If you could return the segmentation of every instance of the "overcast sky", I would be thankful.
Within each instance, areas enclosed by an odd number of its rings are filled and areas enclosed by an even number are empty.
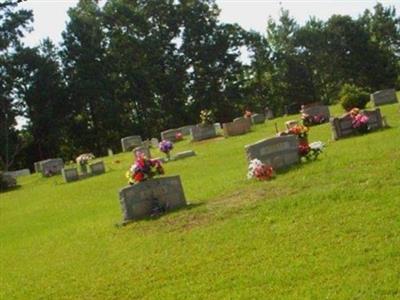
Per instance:
[[[326,21],[332,14],[347,14],[356,17],[366,9],[371,9],[378,1],[360,0],[335,0],[337,1],[310,0],[306,1],[302,0],[281,1],[271,0],[217,0],[217,3],[221,10],[220,20],[223,22],[237,23],[246,29],[252,29],[264,33],[269,15],[276,20],[279,16],[279,12],[281,7],[289,10],[291,15],[300,23],[304,23],[311,16],[315,16]],[[28,0],[20,6],[22,7],[32,9],[34,14],[34,31],[27,35],[24,41],[28,46],[36,46],[44,37],[49,37],[57,44],[61,41],[61,33],[64,29],[67,21],[67,9],[77,4],[78,0]],[[386,6],[391,5],[396,7],[396,11],[399,16],[400,10],[400,0],[389,0],[387,1],[379,1]]]

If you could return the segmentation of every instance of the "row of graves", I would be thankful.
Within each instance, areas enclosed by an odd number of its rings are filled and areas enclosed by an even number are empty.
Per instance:
[[[334,140],[375,130],[385,127],[386,123],[379,108],[363,111],[356,108],[339,117],[332,117],[328,107],[319,103],[302,106],[300,111],[302,124],[296,120],[285,122],[286,130],[282,132],[277,132],[276,136],[261,140],[244,147],[249,166],[247,177],[262,180],[267,180],[273,178],[280,171],[302,162],[316,160],[325,146],[320,140],[309,144],[308,137],[309,127],[321,124],[330,123]],[[159,159],[152,160],[149,152],[139,151],[136,155],[136,160],[130,169],[127,175],[130,185],[121,189],[119,193],[120,202],[123,218],[123,224],[157,215],[184,207],[187,203],[182,183],[179,176],[152,178],[165,173]],[[231,122],[221,124],[217,123],[207,123],[167,130],[161,133],[162,141],[158,145],[161,151],[167,154],[167,161],[171,159],[169,153],[173,147],[173,142],[177,142],[184,136],[190,136],[192,141],[199,141],[215,137],[222,133],[224,137],[229,137],[249,133],[253,124],[263,124],[268,118],[268,114],[253,114],[246,112],[244,116],[235,119]],[[394,90],[377,92],[371,95],[371,99],[376,106],[394,102],[393,98]]]
[[[92,153],[84,153],[76,158],[76,165],[66,165],[62,158],[54,158],[36,162],[34,164],[35,172],[42,174],[43,177],[51,177],[57,175],[62,175],[64,182],[68,183],[79,180],[98,175],[105,173],[105,165],[103,161],[94,161],[95,157]]]

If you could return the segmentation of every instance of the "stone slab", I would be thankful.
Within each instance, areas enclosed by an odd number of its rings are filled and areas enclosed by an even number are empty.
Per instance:
[[[179,133],[183,133],[178,129],[171,129],[161,132],[161,139],[163,140],[167,140],[172,142],[176,142],[177,141],[176,136]]]
[[[143,153],[149,160],[151,158],[151,154],[150,149],[149,147],[141,146],[140,147],[136,147],[133,151],[134,154],[137,159],[137,152]]]
[[[63,168],[62,171],[62,176],[65,182],[67,183],[79,180],[78,168]]]
[[[252,124],[264,124],[266,119],[265,115],[261,114],[253,114],[251,117]]]
[[[352,119],[349,114],[347,114],[341,117],[331,117],[330,121],[333,139],[336,140],[350,136],[351,136],[357,133],[357,130],[352,127]],[[368,124],[371,130],[375,130],[383,128],[383,122],[381,113],[379,108],[372,110],[368,110],[362,111],[367,115],[369,119]]]
[[[319,104],[310,104],[312,105],[308,105],[304,106],[301,112],[310,116],[314,116],[312,117],[318,116],[322,116],[325,118],[326,122],[329,122],[330,115],[330,111],[328,106]]]
[[[64,167],[64,163],[62,159],[60,158],[53,158],[55,159],[51,159],[45,160],[40,162],[40,168],[43,176],[50,176],[58,174],[61,174],[61,171]]]
[[[385,90],[381,90],[374,93],[370,95],[371,101],[373,102],[374,106],[378,106],[386,104],[389,104],[398,103],[396,92],[394,89],[387,89]]]
[[[90,173],[93,175],[99,175],[105,173],[105,165],[103,161],[97,161],[99,162],[90,163],[89,166]]]
[[[195,128],[195,125],[185,125],[187,126],[183,126],[177,129],[182,133],[183,136],[187,136],[191,134],[191,130],[194,126]]]
[[[28,169],[20,169],[22,170],[10,171],[5,172],[3,173],[11,176],[14,178],[20,177],[23,176],[27,176],[31,174],[30,170]]]
[[[136,135],[134,136],[130,136],[122,138],[121,141],[122,151],[125,152],[130,151],[135,148],[142,145],[142,139],[140,136]]]
[[[223,124],[223,132],[225,137],[240,135],[250,132],[251,128],[251,118],[240,117],[242,118],[237,118],[232,122]]]
[[[155,208],[160,207],[165,211],[169,211],[186,206],[186,200],[181,181],[179,176],[173,176],[169,177],[165,177],[152,179],[121,189],[119,193],[120,203],[124,222],[142,219],[151,216],[153,213]]]
[[[287,135],[285,136],[275,137],[262,140],[250,145],[245,146],[246,155],[249,162],[253,159],[258,159],[264,163],[272,166],[276,170],[283,169],[295,164],[299,163],[300,159],[298,151],[299,141],[296,135]]]
[[[182,159],[189,157],[195,156],[197,154],[192,150],[187,150],[189,151],[180,152],[175,155],[174,154],[173,160],[177,160]]]
[[[216,137],[217,135],[214,125],[203,126],[197,125],[191,129],[191,140],[194,141],[199,141]]]

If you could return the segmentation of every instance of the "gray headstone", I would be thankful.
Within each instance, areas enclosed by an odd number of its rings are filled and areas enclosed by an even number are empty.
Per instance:
[[[1,186],[5,185],[5,189],[12,188],[16,186],[17,184],[17,180],[13,176],[6,174],[2,172],[0,172],[0,182],[1,180],[0,186]]]
[[[113,156],[114,154],[112,149],[108,148],[107,150],[108,156]]]
[[[40,168],[43,176],[50,176],[58,174],[61,174],[61,170],[63,169],[64,165],[64,163],[62,159],[60,158],[56,158],[54,159],[50,159],[43,161],[40,162]]]
[[[122,151],[125,152],[130,151],[135,148],[142,145],[142,138],[139,136],[128,136],[130,137],[125,137],[121,139],[121,141]]]
[[[77,168],[63,168],[62,171],[62,175],[65,182],[67,183],[79,180],[79,177]]]
[[[173,159],[176,160],[183,159],[189,157],[195,156],[197,154],[192,150],[187,150],[189,151],[180,152],[175,155],[174,155]]]
[[[214,125],[216,132],[218,132],[222,130],[221,124],[219,122],[215,122],[217,123],[214,123]]]
[[[121,209],[123,215],[123,219],[125,222],[140,219],[151,216],[153,213],[155,208],[161,208],[166,211],[186,206],[186,200],[180,178],[179,176],[174,176],[172,177],[165,177],[152,179],[121,189],[119,193]]]
[[[250,118],[240,117],[242,118],[237,118],[232,122],[223,124],[223,128],[224,136],[226,137],[239,135],[247,133],[251,130],[251,118]]]
[[[180,133],[182,132],[178,129],[171,129],[161,132],[161,139],[163,140],[167,140],[172,142],[176,142],[177,141],[176,136],[179,132]]]
[[[179,129],[182,134],[182,135],[186,136],[190,135],[191,129],[196,126],[192,125],[188,125],[186,126],[180,127]]]
[[[270,120],[274,118],[274,115],[272,110],[268,108],[265,108],[264,112],[266,119]]]
[[[137,154],[138,152],[143,153],[149,160],[151,157],[151,153],[149,147],[141,146],[140,147],[136,147],[133,151],[136,158],[137,158]]]
[[[29,169],[22,169],[20,170],[4,172],[4,174],[6,174],[12,176],[14,178],[20,177],[22,176],[26,176],[31,174]]]
[[[105,166],[103,161],[97,161],[99,162],[91,163],[89,165],[90,173],[93,175],[97,175],[105,173]]]
[[[202,126],[198,125],[192,128],[191,131],[191,137],[192,141],[199,141],[216,137],[217,135],[217,133],[213,124],[212,125]]]
[[[253,114],[251,117],[252,123],[255,124],[264,124],[265,122],[265,115],[261,114]]]
[[[299,156],[298,149],[299,142],[297,136],[293,135],[286,135],[288,136],[272,137],[274,138],[265,139],[250,145],[245,146],[248,161],[251,161],[253,159],[258,159],[264,163],[272,166],[276,170],[288,167],[299,162],[300,160]]]
[[[356,134],[357,130],[352,127],[352,119],[349,114],[347,114],[341,117],[331,117],[330,121],[332,132],[332,136],[334,140],[336,140]],[[383,128],[383,123],[381,113],[379,108],[372,110],[368,110],[362,111],[369,117],[368,123],[370,130],[375,130]]]
[[[158,148],[159,146],[159,140],[156,138],[152,138],[151,141],[151,146],[154,148]]]
[[[35,162],[34,165],[34,169],[36,173],[40,173],[42,171],[41,168],[41,162],[43,161],[37,161],[39,162]]]
[[[374,104],[374,106],[378,106],[386,104],[398,103],[396,92],[394,89],[387,89],[385,90],[381,90],[374,93],[370,95],[371,100]]]
[[[329,106],[317,104],[311,104],[313,105],[308,105],[303,107],[302,112],[310,116],[323,116],[328,123],[330,116]]]

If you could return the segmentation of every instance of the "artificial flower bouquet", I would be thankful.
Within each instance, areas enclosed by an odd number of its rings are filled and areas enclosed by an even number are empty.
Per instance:
[[[272,167],[263,163],[259,160],[258,159],[255,159],[251,160],[249,165],[247,177],[250,179],[254,178],[258,180],[270,180],[274,175],[274,171]]]
[[[353,108],[350,112],[349,114],[352,120],[352,127],[361,133],[366,133],[369,131],[369,127],[368,123],[369,119],[368,116],[361,112],[360,109],[356,108]]]
[[[317,141],[310,144],[306,143],[300,143],[299,146],[299,154],[302,160],[309,161],[313,161],[317,159],[319,155],[323,152],[323,148],[326,147],[324,143],[320,141]]]
[[[251,118],[252,114],[252,112],[248,110],[246,110],[244,114],[244,117],[247,118]]]
[[[167,140],[162,140],[159,144],[159,150],[167,155],[167,159],[170,159],[170,152],[173,148],[173,143],[171,141]]]
[[[212,111],[210,110],[202,110],[200,113],[200,118],[201,122],[200,125],[204,127],[211,125],[214,123],[214,116]]]
[[[87,165],[89,162],[90,161],[94,159],[96,157],[91,153],[84,153],[80,155],[76,158],[76,162],[80,167],[80,169],[83,174],[87,174],[88,170],[87,169]]]
[[[164,174],[164,170],[160,161],[153,159],[149,159],[142,153],[138,153],[137,158],[135,162],[126,174],[126,177],[128,178],[128,182],[131,186],[136,183],[139,183],[152,178],[157,175],[161,175]]]
[[[301,139],[307,139],[308,135],[308,131],[309,131],[308,127],[307,127],[303,125],[297,124],[299,125],[295,125],[289,129],[287,131],[288,134],[293,134],[298,136],[300,140]]]
[[[183,139],[183,134],[181,132],[177,132],[175,135],[175,140],[178,141],[182,141]]]

